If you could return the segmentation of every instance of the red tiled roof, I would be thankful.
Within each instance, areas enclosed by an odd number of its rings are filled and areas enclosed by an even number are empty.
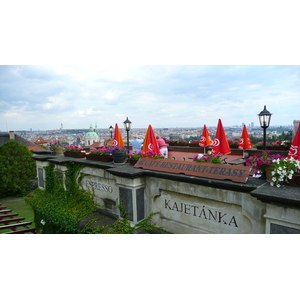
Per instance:
[[[100,142],[94,142],[93,144],[88,147],[99,147],[100,146]]]
[[[30,150],[35,150],[33,151],[41,150],[45,150],[45,149],[39,146],[38,146],[32,142],[16,134],[14,134],[14,140],[15,140],[21,144],[25,146]],[[9,141],[10,141],[10,135],[6,133],[4,134],[0,134],[0,146]]]
[[[36,145],[37,146],[27,146],[29,150],[36,151],[46,150],[44,148]]]
[[[42,144],[49,143],[42,137],[40,137],[33,143],[38,144]]]

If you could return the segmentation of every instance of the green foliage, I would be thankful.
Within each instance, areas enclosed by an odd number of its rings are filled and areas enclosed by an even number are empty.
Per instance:
[[[271,137],[268,136],[269,131],[267,131],[266,143],[267,142],[272,143],[276,141],[292,140],[292,131],[288,131],[287,133],[282,132],[280,135],[276,136],[274,135]],[[263,140],[262,137],[255,137],[251,135],[250,134],[250,139],[253,145],[255,145]]]
[[[11,195],[25,195],[29,188],[26,183],[30,180],[36,177],[36,162],[32,158],[32,154],[27,147],[22,145],[18,141],[12,140],[0,146],[0,197]]]
[[[152,213],[145,219],[133,226],[128,218],[128,214],[125,210],[122,205],[117,206],[121,212],[122,218],[117,220],[112,225],[101,226],[94,228],[90,226],[96,219],[91,220],[81,231],[78,226],[79,221],[93,213],[95,209],[95,204],[93,200],[93,194],[86,191],[80,185],[83,177],[79,171],[84,167],[69,161],[65,174],[65,178],[61,179],[55,170],[55,165],[51,164],[45,168],[46,177],[45,190],[37,189],[29,196],[24,199],[30,204],[34,212],[34,219],[37,229],[44,233],[59,233],[63,234],[70,233],[91,234],[96,233],[119,234],[129,234],[135,231],[149,231],[158,230],[168,232],[164,229],[156,226],[151,223],[151,217],[159,213]],[[45,222],[43,225],[41,221]]]
[[[95,220],[91,220],[91,222],[84,227],[83,231],[84,233],[103,234],[130,234],[134,232],[143,231],[149,232],[154,231],[158,231],[167,233],[171,233],[166,230],[151,223],[152,216],[159,214],[159,212],[152,213],[146,218],[136,224],[132,226],[132,225],[128,218],[128,212],[124,208],[122,204],[117,206],[121,213],[122,218],[118,219],[113,223],[109,225],[104,226],[100,226],[92,228],[88,225]]]
[[[32,197],[28,197],[25,199],[32,207],[34,211],[36,228],[42,230],[42,233],[81,233],[78,227],[78,222],[85,217],[89,215],[94,211],[95,207],[93,199],[93,195],[81,188],[80,183],[82,177],[78,179],[80,170],[83,166],[77,165],[71,162],[67,164],[68,171],[65,174],[65,179],[60,179],[52,164],[45,168],[46,174],[46,185],[45,190],[38,189],[33,192]],[[42,219],[46,224],[41,224]],[[64,187],[65,184],[66,190]]]

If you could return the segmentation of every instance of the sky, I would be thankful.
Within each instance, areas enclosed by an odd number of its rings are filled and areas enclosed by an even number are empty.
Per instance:
[[[245,8],[241,2],[233,0],[211,2],[186,0],[184,4],[180,1],[152,1],[151,6],[136,0],[105,2],[87,0],[84,5],[78,1],[52,1],[47,6],[36,0],[18,1],[18,11],[15,10],[15,2],[0,4],[3,12],[0,22],[1,33],[0,64],[0,131],[19,130],[42,130],[59,129],[62,122],[65,129],[81,129],[97,123],[98,128],[107,128],[116,124],[122,127],[127,116],[132,123],[132,128],[147,128],[150,123],[155,128],[216,126],[220,118],[225,127],[252,123],[258,127],[258,114],[265,106],[272,114],[271,125],[288,125],[299,119],[300,81],[300,44],[298,40],[300,21],[298,16],[297,1],[286,0],[285,6],[273,1],[263,1],[254,0]]]
[[[150,123],[155,128],[193,127],[216,126],[219,118],[224,126],[247,125],[254,121],[255,127],[259,125],[257,114],[266,106],[272,114],[271,125],[288,125],[299,119],[300,83],[300,66],[285,65],[114,65],[101,67],[96,65],[0,65],[0,130],[36,130],[59,129],[62,122],[65,129],[89,128],[91,123],[99,128],[106,128],[117,123],[121,127],[127,116],[132,123],[132,128],[147,128]]]

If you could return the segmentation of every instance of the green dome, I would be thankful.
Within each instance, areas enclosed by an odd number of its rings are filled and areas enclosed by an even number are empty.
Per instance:
[[[88,132],[84,135],[87,137],[98,137],[97,133],[93,132]]]

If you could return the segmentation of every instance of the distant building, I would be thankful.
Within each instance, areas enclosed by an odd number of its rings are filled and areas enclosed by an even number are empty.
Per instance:
[[[0,146],[11,140],[15,140],[21,144],[25,146],[30,150],[34,151],[38,151],[45,150],[45,149],[26,139],[20,136],[13,131],[11,131],[8,133],[0,134]]]
[[[49,142],[44,139],[43,137],[39,137],[35,142],[34,140],[34,143],[40,145],[38,144],[43,145],[47,145]]]
[[[92,124],[91,123],[89,130],[85,135],[84,140],[85,142],[85,146],[92,147],[96,147],[100,146],[104,144],[104,139],[101,139],[99,133],[97,129],[97,124],[96,124],[94,129],[92,126]]]
[[[297,131],[300,124],[300,120],[294,120],[293,123],[293,137],[294,137]]]

